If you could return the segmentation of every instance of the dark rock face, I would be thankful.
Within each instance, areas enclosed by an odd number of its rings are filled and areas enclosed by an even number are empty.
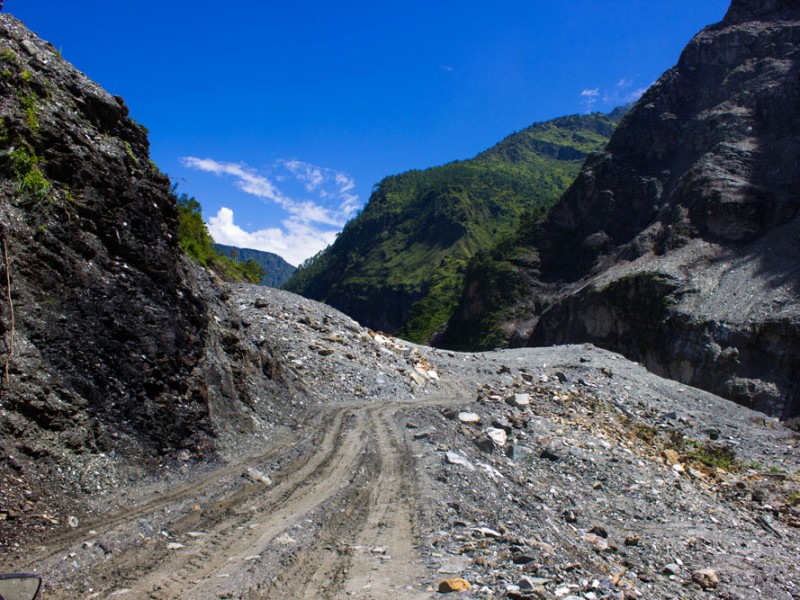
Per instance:
[[[127,475],[157,470],[170,462],[213,459],[225,432],[249,433],[254,427],[252,395],[274,393],[282,371],[267,341],[247,346],[231,332],[241,328],[240,320],[226,317],[225,296],[203,273],[184,259],[177,240],[178,215],[169,180],[149,160],[146,130],[132,120],[122,99],[108,94],[75,69],[10,15],[0,16],[0,412],[0,541],[8,524],[18,535],[13,498],[5,492],[24,486],[68,503],[71,493],[99,493],[122,482]]]
[[[798,245],[800,195],[800,10],[794,2],[758,2],[734,1],[724,21],[699,33],[684,50],[677,66],[664,74],[622,121],[604,152],[590,157],[577,181],[553,209],[534,244],[540,255],[532,318],[508,325],[512,343],[539,344],[590,341],[622,352],[657,372],[706,389],[786,419],[800,413],[800,369]]]
[[[118,445],[112,435],[128,438],[129,450],[160,453],[164,448],[208,445],[208,415],[203,394],[191,389],[187,376],[204,351],[205,308],[183,282],[177,244],[177,210],[169,192],[169,181],[150,162],[145,130],[129,118],[122,99],[110,96],[64,62],[55,51],[6,14],[1,21],[3,75],[0,90],[4,154],[0,231],[6,245],[15,321],[14,352],[11,356],[11,303],[3,302],[2,328],[10,360],[8,381],[3,384],[4,406],[56,431],[70,431],[75,445],[111,450]],[[21,154],[36,164],[26,175],[18,164]],[[41,176],[39,187],[24,186],[25,178]],[[76,417],[89,419],[75,424]]]

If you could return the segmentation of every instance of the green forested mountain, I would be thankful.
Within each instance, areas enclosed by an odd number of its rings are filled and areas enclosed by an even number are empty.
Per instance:
[[[570,185],[587,155],[604,147],[621,114],[574,115],[532,125],[472,159],[420,171],[416,170],[385,178],[375,188],[362,214],[349,222],[332,246],[303,264],[284,287],[313,299],[321,300],[345,312],[363,324],[419,342],[428,340],[447,323],[462,295],[465,269],[473,256],[494,246],[500,237],[512,235],[519,227],[537,221]]]
[[[264,270],[264,276],[256,283],[272,287],[279,287],[285,283],[297,269],[277,254],[253,249],[242,248],[221,244],[213,244],[216,251],[238,262],[245,263],[251,260],[258,264]]]

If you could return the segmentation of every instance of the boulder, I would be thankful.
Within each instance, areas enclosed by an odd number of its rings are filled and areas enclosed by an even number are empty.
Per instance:
[[[468,581],[460,578],[445,579],[439,583],[438,590],[440,593],[461,592],[470,590],[472,586]]]

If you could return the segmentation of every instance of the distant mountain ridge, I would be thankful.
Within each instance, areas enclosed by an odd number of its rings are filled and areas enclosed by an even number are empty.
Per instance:
[[[300,267],[285,288],[332,305],[367,326],[420,342],[428,341],[449,320],[461,296],[466,266],[475,254],[493,245],[496,238],[514,231],[522,223],[537,222],[574,179],[587,155],[604,147],[619,117],[599,114],[573,115],[535,124],[509,137],[470,160],[457,161],[422,171],[415,170],[385,178],[375,188],[364,211],[347,225],[333,245]]]
[[[265,271],[265,275],[259,282],[260,285],[264,285],[272,287],[279,287],[289,280],[297,268],[290,264],[278,255],[270,252],[238,247],[215,243],[214,247],[216,251],[235,260],[243,262],[249,260],[253,260],[261,266]]]

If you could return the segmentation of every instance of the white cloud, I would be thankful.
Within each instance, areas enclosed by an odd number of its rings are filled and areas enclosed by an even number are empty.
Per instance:
[[[355,187],[355,182],[346,173],[297,160],[278,160],[263,174],[243,163],[225,162],[209,158],[185,157],[181,161],[186,167],[233,178],[235,187],[264,201],[272,202],[285,211],[287,217],[280,221],[280,225],[249,232],[234,223],[234,211],[225,207],[208,220],[209,231],[214,239],[220,243],[275,252],[291,263],[298,264],[333,242],[338,232],[361,206],[360,198],[351,192]],[[294,184],[299,194],[287,191]]]
[[[209,158],[202,159],[194,157],[185,157],[180,160],[187,167],[219,175],[228,175],[236,178],[236,186],[243,191],[261,198],[273,201],[284,207],[291,205],[292,201],[284,196],[272,182],[241,163],[220,162]]]
[[[598,109],[610,110],[616,107],[637,101],[647,90],[650,86],[630,89],[634,84],[634,80],[629,78],[622,78],[610,89],[604,89],[599,87],[583,89],[580,93],[581,101],[584,111],[588,113]]]
[[[335,181],[339,188],[342,193],[346,192],[355,188],[355,183],[352,178],[341,172],[335,172]]]
[[[616,89],[609,92],[605,92],[602,100],[603,104],[610,107],[614,107],[631,103],[636,101],[647,91],[648,87],[644,87],[625,92],[623,87]]]
[[[281,227],[271,227],[254,231],[246,231],[235,222],[234,212],[226,207],[222,207],[215,216],[210,217],[208,221],[209,232],[217,243],[272,252],[281,256],[288,262],[296,266],[326,247],[335,240],[338,230],[326,230],[315,227],[306,222],[291,218],[281,222]]]
[[[305,182],[305,189],[310,192],[318,189],[323,184],[325,180],[322,169],[311,164],[296,160],[278,161],[287,169],[300,181]]]
[[[595,104],[600,93],[600,88],[594,88],[592,89],[585,89],[581,91],[582,103],[586,112],[591,112]]]

